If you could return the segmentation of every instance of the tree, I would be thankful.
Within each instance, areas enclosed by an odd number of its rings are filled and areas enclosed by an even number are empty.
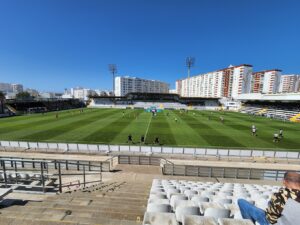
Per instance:
[[[23,99],[21,100],[27,99],[31,99],[32,97],[29,92],[20,92],[16,94],[16,99]]]
[[[0,112],[1,114],[4,113],[4,109],[5,95],[4,93],[0,91]]]

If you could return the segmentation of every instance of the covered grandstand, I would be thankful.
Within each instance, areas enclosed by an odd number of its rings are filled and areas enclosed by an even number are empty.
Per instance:
[[[250,114],[254,115],[265,116],[269,118],[274,118],[294,122],[300,122],[300,94],[274,94],[270,95],[252,94],[245,94],[247,95],[242,95],[238,98],[242,103],[241,112]]]
[[[218,109],[221,105],[218,98],[197,98],[191,97],[189,98],[185,97],[181,97],[177,94],[172,94],[150,93],[130,93],[123,97],[104,96],[106,97],[92,96],[91,98],[90,107],[99,107],[106,108],[108,107],[125,108],[129,107],[134,108],[145,108],[154,107],[166,109]]]
[[[10,99],[6,100],[5,104],[9,111],[14,114],[35,113],[40,113],[52,111],[54,111],[65,110],[86,107],[84,103],[78,99],[31,99],[27,100],[21,99]]]

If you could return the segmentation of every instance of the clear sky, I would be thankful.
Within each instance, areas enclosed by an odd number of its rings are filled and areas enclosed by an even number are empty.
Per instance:
[[[244,63],[253,65],[256,71],[265,69],[280,68],[285,73],[300,73],[300,0],[294,0],[0,0],[0,82],[14,82],[21,83],[28,87],[46,91],[63,91],[63,89],[78,86],[101,89],[110,89],[112,85],[111,77],[107,69],[109,63],[117,63],[119,75],[127,75],[145,78],[162,80],[170,83],[173,89],[175,80],[186,76],[185,57],[190,56],[196,57],[196,64],[191,73],[196,74],[212,71],[226,67],[230,64],[236,65]]]

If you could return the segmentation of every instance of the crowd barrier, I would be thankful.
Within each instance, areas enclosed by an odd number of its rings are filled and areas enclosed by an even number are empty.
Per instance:
[[[126,152],[138,153],[153,154],[172,154],[176,155],[180,154],[196,156],[205,156],[228,157],[263,157],[285,159],[300,159],[300,150],[291,151],[279,150],[260,150],[238,149],[222,149],[200,148],[173,147],[161,146],[149,146],[127,145],[107,145],[87,144],[65,143],[57,143],[35,142],[11,141],[0,141],[0,147],[5,148],[21,148],[35,150],[33,149],[45,150],[43,151],[59,150],[71,152],[89,152],[93,153]]]

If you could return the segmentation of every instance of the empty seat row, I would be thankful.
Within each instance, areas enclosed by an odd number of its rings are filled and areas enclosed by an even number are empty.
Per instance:
[[[237,221],[242,219],[239,208],[237,204],[238,199],[243,198],[254,204],[258,207],[265,209],[273,192],[278,191],[279,187],[278,186],[245,184],[225,183],[200,182],[181,180],[162,180],[154,179],[150,191],[147,208],[145,216],[144,224],[147,224],[147,218],[155,216],[156,214],[160,217],[169,217],[170,221],[176,219],[176,223],[187,224],[192,224],[187,221],[199,220],[199,224],[210,224],[238,224]],[[242,221],[242,224],[248,224],[249,221]]]

